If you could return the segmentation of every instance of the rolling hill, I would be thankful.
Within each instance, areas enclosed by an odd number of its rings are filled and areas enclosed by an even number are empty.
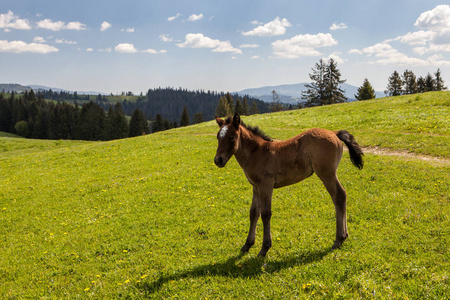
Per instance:
[[[315,175],[299,184],[274,191],[272,229],[273,246],[264,260],[256,256],[262,239],[262,225],[258,225],[256,246],[244,255],[239,253],[248,229],[248,211],[251,201],[251,188],[238,164],[233,158],[224,169],[218,169],[213,162],[217,144],[217,124],[213,121],[134,138],[106,142],[46,141],[30,140],[0,135],[0,295],[4,298],[92,298],[97,299],[128,298],[139,299],[184,298],[188,299],[243,298],[259,299],[276,298],[318,299],[379,298],[440,299],[449,295],[450,196],[450,92],[434,92],[425,94],[394,97],[243,117],[244,122],[260,127],[273,138],[287,139],[310,127],[321,127],[333,130],[348,129],[362,146],[394,149],[444,158],[441,162],[419,160],[412,157],[385,156],[366,153],[364,170],[356,170],[345,152],[337,174],[348,193],[348,223],[350,236],[341,249],[331,252],[335,229],[333,204],[319,179]]]

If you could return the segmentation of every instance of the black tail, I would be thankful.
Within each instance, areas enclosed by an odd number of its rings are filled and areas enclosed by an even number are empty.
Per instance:
[[[340,130],[342,131],[337,132],[337,137],[345,143],[348,149],[350,154],[350,158],[353,164],[360,169],[362,169],[364,164],[362,156],[364,155],[363,151],[362,150],[355,140],[352,134],[344,130]]]

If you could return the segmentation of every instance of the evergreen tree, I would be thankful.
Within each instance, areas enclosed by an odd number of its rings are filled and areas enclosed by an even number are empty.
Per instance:
[[[106,115],[104,110],[99,106],[92,101],[89,102],[82,105],[77,125],[77,132],[76,134],[78,139],[87,140],[105,140],[105,123]]]
[[[152,131],[153,133],[164,130],[164,124],[163,119],[161,114],[157,114],[155,120],[152,125]]]
[[[149,133],[149,128],[148,123],[144,114],[142,111],[136,108],[130,120],[129,131],[129,137],[133,137],[138,136]]]
[[[226,117],[229,113],[230,109],[228,105],[227,101],[225,97],[220,97],[219,100],[218,104],[215,111],[215,115],[218,117]]]
[[[272,101],[270,105],[269,106],[272,112],[275,112],[282,111],[283,107],[278,95],[274,89],[272,92]]]
[[[251,115],[255,114],[259,114],[260,112],[259,108],[258,107],[256,102],[254,102],[256,101],[252,102],[252,104],[249,110],[249,114]]]
[[[312,69],[312,75],[310,72],[309,76],[312,81],[311,84],[304,85],[307,89],[306,91],[302,91],[302,99],[307,100],[306,106],[316,106],[323,105],[323,101],[325,98],[326,92],[325,71],[326,67],[324,62],[321,58],[315,65]]]
[[[128,123],[121,105],[118,101],[114,106],[114,108],[110,105],[107,115],[107,139],[109,140],[120,139],[128,137],[129,132],[129,128]]]
[[[375,92],[373,88],[367,78],[365,78],[362,86],[358,88],[357,93],[358,94],[354,95],[357,100],[364,100],[373,99],[376,97]]]
[[[194,119],[193,124],[198,124],[206,121],[204,119],[203,117],[203,114],[201,113],[196,113],[193,118]]]
[[[225,97],[226,98],[227,108],[228,108],[227,115],[230,115],[234,114],[233,107],[234,109],[234,100],[229,92],[228,92]]]
[[[389,78],[387,89],[385,92],[387,95],[392,96],[396,96],[401,95],[402,89],[402,81],[398,72],[396,71],[394,71],[394,72]]]
[[[431,74],[429,72],[425,78],[426,91],[435,91],[436,89],[436,84],[435,80]]]
[[[337,63],[331,58],[325,70],[326,95],[326,98],[323,104],[328,104],[343,103],[348,99],[345,95],[345,91],[340,88],[340,85],[346,82],[346,80],[341,80],[341,73],[337,67]]]
[[[417,85],[418,91],[419,93],[423,93],[427,91],[426,83],[425,81],[425,77],[424,79],[421,75],[417,80]]]
[[[418,92],[418,89],[417,82],[415,74],[411,71],[409,70],[405,70],[403,74],[403,78],[402,82],[403,86],[403,94],[414,94]]]
[[[180,123],[180,127],[188,126],[190,122],[189,117],[189,116],[186,106],[184,106],[183,111],[181,115]]]
[[[439,68],[438,69],[435,74],[435,90],[438,91],[446,90],[448,88],[444,86],[444,82],[441,76],[441,72]]]
[[[243,98],[242,109],[242,114],[240,114],[245,116],[249,114],[249,110],[248,101],[246,97]]]
[[[306,91],[302,91],[302,99],[307,100],[306,106],[315,106],[331,104],[344,102],[347,98],[345,96],[345,91],[340,88],[341,83],[342,85],[347,80],[341,80],[341,73],[337,67],[337,63],[331,58],[327,64],[321,59],[312,69],[312,74],[309,74],[310,79],[312,80],[311,84],[304,85],[307,89]]]

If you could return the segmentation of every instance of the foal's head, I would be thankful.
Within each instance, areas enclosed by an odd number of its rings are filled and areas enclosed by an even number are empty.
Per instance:
[[[216,121],[220,128],[220,129],[217,135],[218,142],[218,146],[216,155],[214,161],[217,166],[221,168],[225,166],[228,161],[236,152],[239,146],[239,135],[240,133],[239,126],[241,123],[240,117],[236,112],[233,117],[229,117],[225,120],[216,117]]]

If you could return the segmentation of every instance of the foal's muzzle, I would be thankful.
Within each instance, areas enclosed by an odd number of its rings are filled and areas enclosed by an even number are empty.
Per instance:
[[[216,157],[215,155],[214,162],[219,168],[223,168],[225,165],[227,161],[223,159],[223,157],[218,155]]]

